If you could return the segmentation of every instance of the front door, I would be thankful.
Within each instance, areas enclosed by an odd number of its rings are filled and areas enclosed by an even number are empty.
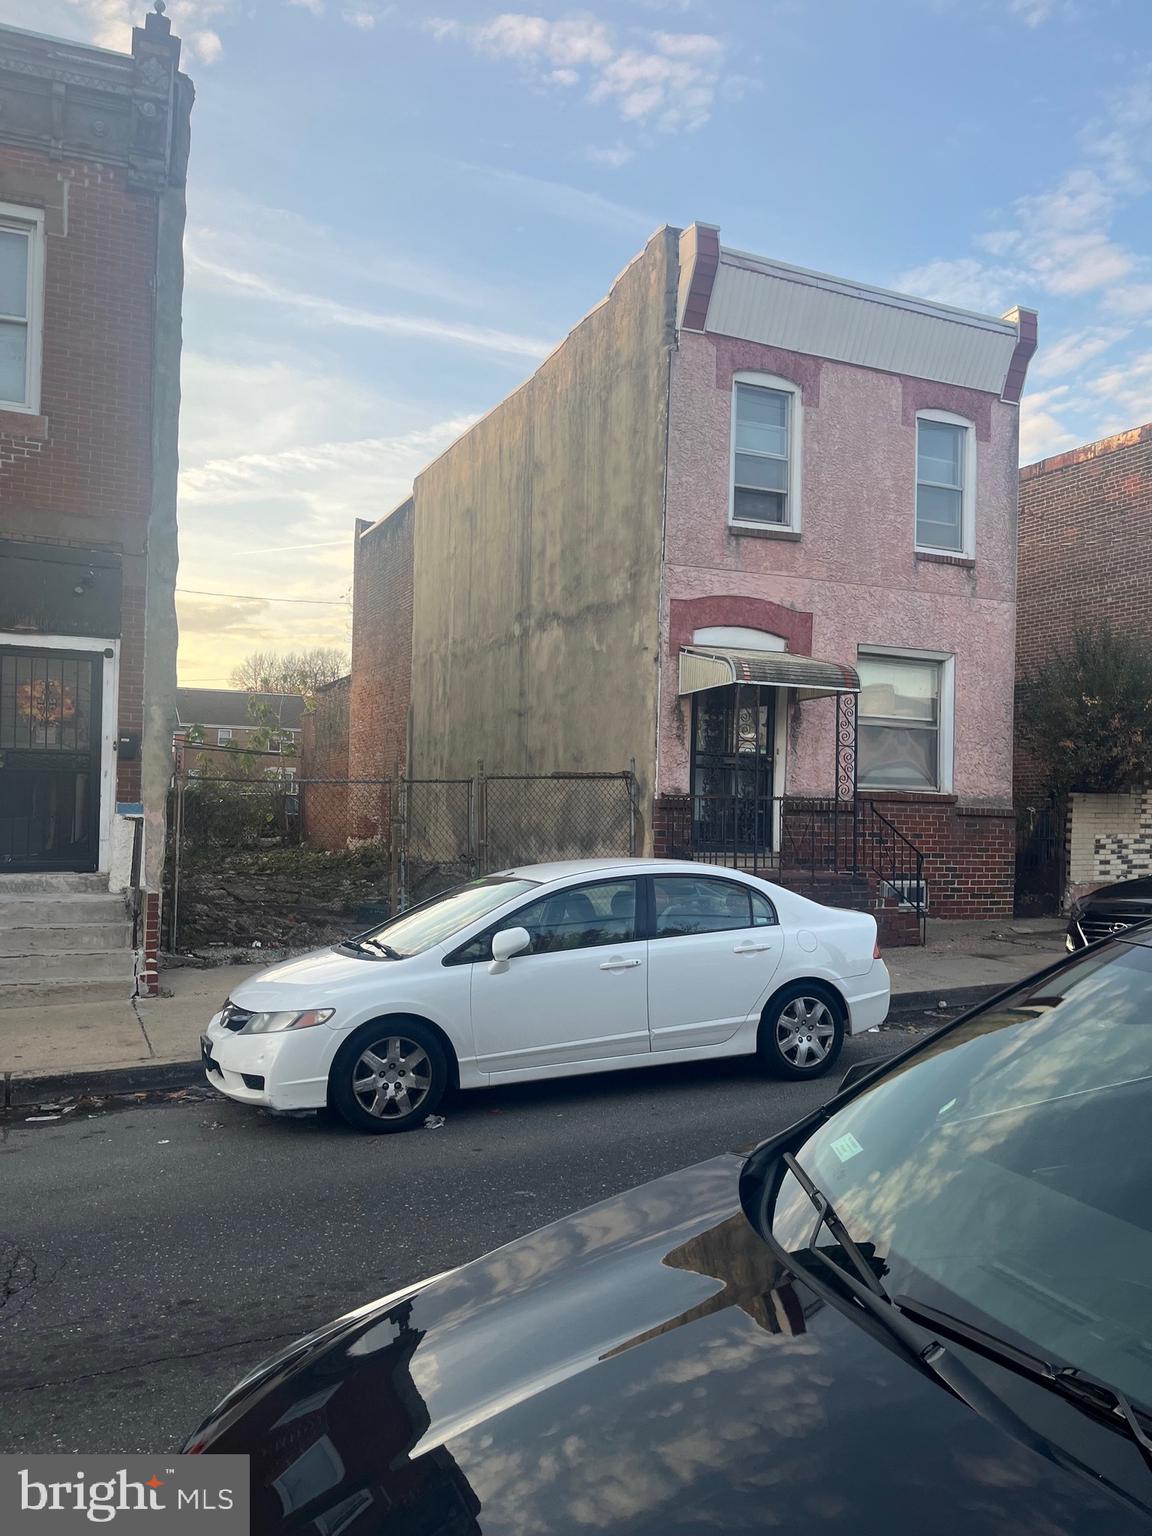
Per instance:
[[[720,1045],[732,1038],[765,1001],[783,954],[783,932],[768,896],[718,874],[652,876],[654,920],[648,956],[648,995],[652,1048],[655,1052]]]
[[[471,1009],[477,1061],[481,1071],[500,1074],[530,1070],[563,1070],[565,1065],[648,1052],[649,1048],[645,941],[638,938],[637,881],[629,878],[598,881],[551,892],[501,919],[500,928],[525,927],[533,938],[529,949],[511,958],[505,971],[493,975],[484,960],[472,965]]]
[[[775,732],[775,690],[751,685],[735,685],[707,690],[693,695],[692,789],[694,847],[702,851],[762,852],[773,847],[773,763]]]
[[[102,658],[91,653],[0,647],[0,871],[68,870],[89,871],[98,868]]]

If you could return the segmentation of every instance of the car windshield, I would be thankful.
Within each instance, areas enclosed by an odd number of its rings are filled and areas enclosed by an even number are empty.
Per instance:
[[[912,1297],[1057,1364],[1071,1365],[1114,1384],[1146,1408],[1152,1401],[1152,1060],[1152,948],[1122,944],[1094,951],[955,1027],[843,1108],[794,1150],[801,1167],[830,1202],[890,1295]],[[789,1171],[769,1205],[772,1236],[788,1251],[803,1250],[813,1229],[812,1202]]]
[[[502,876],[477,880],[432,898],[379,926],[360,934],[348,943],[353,947],[369,947],[395,958],[407,958],[446,940],[510,900],[536,888],[539,882],[521,878]]]

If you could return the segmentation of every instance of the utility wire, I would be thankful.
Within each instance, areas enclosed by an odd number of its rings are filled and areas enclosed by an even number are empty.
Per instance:
[[[338,600],[321,600],[290,598],[204,591],[200,589],[188,589],[176,588],[176,593],[184,595],[200,595],[231,599],[264,602],[273,602],[330,606],[347,606],[349,601],[346,597]]]

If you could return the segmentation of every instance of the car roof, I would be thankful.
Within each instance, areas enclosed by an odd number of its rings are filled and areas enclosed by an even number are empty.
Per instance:
[[[739,879],[747,878],[742,871],[701,865],[693,862],[669,859],[649,859],[621,856],[612,858],[559,861],[527,865],[518,865],[493,873],[496,878],[520,877],[546,883],[575,877],[605,873],[634,874],[643,873],[665,873],[712,874]]]

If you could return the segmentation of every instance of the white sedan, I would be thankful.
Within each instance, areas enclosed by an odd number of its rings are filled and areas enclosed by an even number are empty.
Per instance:
[[[401,1131],[422,1123],[450,1089],[754,1053],[778,1076],[809,1079],[830,1069],[846,1036],[880,1024],[888,1012],[890,985],[870,914],[826,907],[746,873],[666,860],[615,859],[529,866],[482,878],[426,902],[338,946],[272,967],[238,986],[200,1041],[208,1081],[234,1100],[286,1111],[333,1106],[353,1127],[370,1132]]]

